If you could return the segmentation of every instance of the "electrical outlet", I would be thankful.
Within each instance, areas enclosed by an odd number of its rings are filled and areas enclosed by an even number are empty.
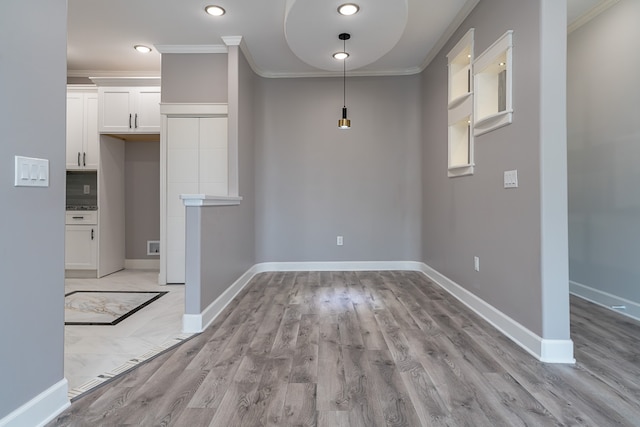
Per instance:
[[[337,246],[342,246],[343,244],[343,236],[337,236],[336,242]]]
[[[83,185],[83,193],[86,194],[90,194],[90,185]]]
[[[479,272],[479,258],[478,256],[474,256],[474,270],[477,272]]]

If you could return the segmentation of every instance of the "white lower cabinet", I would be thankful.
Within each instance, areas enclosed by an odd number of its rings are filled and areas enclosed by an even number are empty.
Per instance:
[[[65,252],[65,268],[71,270],[97,270],[97,262],[98,232],[97,225],[66,225]]]

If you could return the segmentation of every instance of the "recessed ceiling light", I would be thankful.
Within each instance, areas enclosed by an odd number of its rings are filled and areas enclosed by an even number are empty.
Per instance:
[[[342,15],[348,16],[356,14],[359,10],[359,6],[356,4],[352,3],[348,3],[342,5],[338,7],[338,12]]]
[[[148,53],[152,51],[153,50],[149,47],[142,45],[135,45],[134,48],[137,51],[141,53]]]
[[[338,60],[343,60],[349,57],[349,54],[346,52],[337,52],[333,54],[333,57]]]
[[[205,7],[205,11],[209,14],[213,16],[221,16],[225,14],[226,13],[225,9],[219,6],[215,5],[210,5]]]

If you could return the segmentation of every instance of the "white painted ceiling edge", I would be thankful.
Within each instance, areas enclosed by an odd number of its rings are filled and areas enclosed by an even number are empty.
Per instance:
[[[318,70],[301,73],[271,72],[260,68],[253,59],[251,52],[242,36],[222,36],[225,45],[153,45],[159,53],[226,53],[229,45],[239,45],[254,72],[262,77],[270,78],[321,77],[334,77],[341,76],[342,62],[334,60],[331,55],[342,47],[338,34],[342,32],[349,32],[354,36],[347,43],[347,50],[358,51],[358,56],[347,61],[349,76],[373,76],[410,75],[420,73],[425,69],[480,0],[468,0],[433,46],[420,66],[400,69],[392,67],[367,69],[366,65],[370,64],[391,51],[405,30],[407,23],[407,0],[400,0],[404,7],[399,8],[398,15],[403,15],[394,17],[388,31],[382,32],[379,25],[363,24],[362,29],[353,25],[353,21],[343,28],[337,26],[328,32],[326,27],[313,29],[301,23],[310,21],[309,11],[304,9],[323,2],[311,0],[287,0],[287,10],[284,26],[285,37],[289,46],[297,57]],[[612,6],[620,0],[568,0],[568,33],[572,32]],[[111,71],[89,70],[68,70],[68,77],[160,77],[159,71]],[[325,55],[307,56],[309,39],[314,43],[322,43]],[[381,48],[368,50],[366,48],[383,33],[387,36]],[[303,51],[297,42],[304,38],[307,48]],[[359,39],[363,42],[363,47],[353,43]],[[332,49],[324,47],[330,38]],[[300,12],[296,4],[305,5]],[[336,0],[336,9],[342,2]],[[378,17],[371,22],[380,22]]]
[[[332,43],[336,49],[325,49],[328,53],[316,64],[300,59],[315,67],[323,69],[314,72],[296,73],[274,73],[263,70],[256,64],[246,43],[242,36],[236,36],[222,37],[227,45],[209,45],[205,46],[193,45],[157,45],[153,46],[161,53],[222,53],[227,51],[227,46],[233,44],[239,44],[241,49],[253,71],[261,77],[270,78],[330,77],[342,76],[342,62],[335,60],[331,55],[342,48],[342,43],[338,38],[339,33],[348,31],[335,28]],[[404,30],[408,16],[408,10],[406,0],[402,0],[405,4],[404,22],[402,26],[402,30],[393,45],[377,50],[372,50],[366,54],[357,53],[363,58],[358,62],[348,60],[349,76],[394,76],[418,74],[425,69],[464,20],[481,0],[468,0],[431,50],[420,67],[404,69],[392,69],[371,71],[356,69],[374,62],[394,47]],[[370,29],[362,32],[362,42],[365,46],[371,41],[366,39],[365,35],[371,32],[375,32],[378,27],[369,23]],[[68,74],[75,77],[87,77],[98,75],[95,71],[88,71],[81,74]],[[353,38],[348,41],[347,50],[361,49],[362,46],[353,47],[351,43]],[[285,19],[285,32],[290,48],[289,38],[293,36],[287,33],[286,23],[289,20]],[[308,22],[309,17],[296,17],[302,22]],[[311,0],[293,0],[292,4],[301,1],[323,3]],[[324,29],[320,36],[316,36],[317,39],[326,38]],[[238,43],[228,43],[232,39],[240,40]],[[336,9],[343,2],[339,0],[336,4]],[[349,31],[353,36],[353,30],[349,26]],[[371,20],[375,23],[379,16]],[[309,61],[317,60],[320,58],[314,58]]]

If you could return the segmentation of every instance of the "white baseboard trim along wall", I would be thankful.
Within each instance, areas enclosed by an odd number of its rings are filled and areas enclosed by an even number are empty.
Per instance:
[[[249,269],[228,288],[200,314],[183,314],[183,333],[199,333],[205,330],[249,282],[254,276],[260,272],[256,268],[256,264]]]
[[[63,379],[31,400],[0,420],[0,427],[8,427],[43,426],[52,420],[63,411],[71,405],[68,396],[68,383],[66,379]]]
[[[542,362],[553,363],[576,363],[573,354],[573,343],[570,339],[566,340],[551,340],[542,338],[475,295],[424,263],[411,261],[392,261],[388,262],[273,262],[256,264],[249,269],[218,298],[212,303],[200,314],[183,315],[183,332],[188,333],[197,333],[203,331],[250,281],[257,273],[276,271],[352,271],[401,270],[418,271],[424,274],[435,283],[447,291],[533,356]]]
[[[421,272],[499,330],[522,348],[540,361],[550,363],[575,363],[573,356],[573,342],[569,340],[550,340],[542,338],[448,278],[424,263],[409,261],[393,261],[387,262],[277,262],[255,264],[240,277],[200,314],[183,315],[183,333],[198,333],[206,329],[257,273],[277,271],[353,271],[404,270]],[[0,420],[0,427],[42,426],[49,422],[70,405],[67,395],[68,389],[67,379],[64,379]],[[576,295],[606,307],[613,305],[625,305],[627,310],[623,313],[640,320],[640,305],[571,281],[569,290]]]
[[[593,303],[609,309],[623,315],[627,316],[636,320],[640,320],[640,304],[629,300],[600,290],[573,281],[569,281],[570,293]]]

